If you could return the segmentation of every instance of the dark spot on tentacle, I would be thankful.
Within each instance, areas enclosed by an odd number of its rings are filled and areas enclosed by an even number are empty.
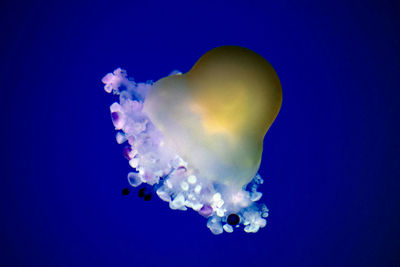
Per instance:
[[[119,119],[120,115],[119,116],[119,112],[113,112],[111,113],[112,121],[116,123],[117,123]]]
[[[124,148],[123,153],[126,159],[130,160],[131,159],[130,154],[132,150],[132,148],[128,146]]]
[[[144,198],[145,192],[145,188],[141,188],[138,193],[138,196],[142,198],[143,196]]]
[[[227,218],[227,222],[228,224],[233,226],[238,224],[240,221],[240,217],[236,214],[230,214]]]
[[[149,201],[151,198],[154,192],[154,191],[153,187],[147,186],[142,187],[139,191],[138,194],[139,197],[144,198],[145,201]]]
[[[121,191],[122,195],[129,195],[130,191],[128,188],[126,188],[122,189],[122,193]]]

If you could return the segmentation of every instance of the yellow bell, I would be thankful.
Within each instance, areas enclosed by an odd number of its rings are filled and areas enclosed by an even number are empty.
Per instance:
[[[143,110],[155,125],[163,133],[165,145],[170,147],[204,178],[210,181],[233,187],[238,189],[250,182],[257,172],[261,161],[263,146],[263,138],[279,112],[282,101],[282,91],[279,79],[272,66],[260,55],[248,49],[237,46],[222,46],[209,51],[199,59],[189,72],[166,77],[157,81],[146,97]]]

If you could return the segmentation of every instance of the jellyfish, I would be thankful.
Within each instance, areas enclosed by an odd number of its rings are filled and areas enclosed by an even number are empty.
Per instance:
[[[136,83],[123,69],[119,68],[108,74],[102,79],[105,91],[119,96],[119,101],[112,104],[110,108],[112,121],[117,131],[116,139],[119,144],[125,144],[124,154],[133,170],[127,174],[129,184],[135,188],[143,184],[150,185],[161,200],[168,202],[171,209],[176,210],[192,209],[208,219],[207,226],[213,234],[230,233],[236,228],[242,227],[246,233],[254,233],[265,226],[269,211],[265,204],[259,203],[262,193],[256,190],[264,181],[258,173],[261,162],[264,136],[278,115],[282,101],[282,91],[280,81],[273,67],[260,55],[246,48],[235,46],[223,46],[212,49],[202,56],[187,73],[173,71],[170,75],[155,82]]]

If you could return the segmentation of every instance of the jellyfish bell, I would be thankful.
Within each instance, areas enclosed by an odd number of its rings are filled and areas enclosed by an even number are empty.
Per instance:
[[[168,202],[171,209],[185,210],[191,208],[208,219],[207,226],[214,234],[233,231],[232,225],[239,226],[231,222],[233,217],[228,215],[235,214],[235,219],[243,225],[246,232],[255,232],[266,225],[268,210],[265,205],[256,203],[262,195],[256,188],[264,181],[257,173],[260,166],[264,137],[280,110],[282,99],[282,91],[278,77],[271,65],[261,56],[246,48],[235,46],[224,46],[213,49],[201,57],[187,73],[174,72],[170,75],[154,83],[136,83],[127,77],[126,71],[118,69],[102,78],[107,92],[119,95],[120,101],[110,107],[115,128],[120,131],[117,135],[117,143],[128,142],[127,158],[135,172],[128,173],[128,181],[135,187],[143,183],[154,185],[154,190],[161,199]]]
[[[188,73],[180,75],[174,75],[158,80],[147,96],[144,106],[144,112],[148,114],[153,123],[163,132],[166,142],[184,159],[201,172],[204,177],[222,184],[241,188],[252,180],[259,168],[263,149],[263,138],[279,112],[282,100],[282,89],[277,75],[272,67],[263,57],[248,49],[236,46],[224,46],[213,49],[201,57]]]

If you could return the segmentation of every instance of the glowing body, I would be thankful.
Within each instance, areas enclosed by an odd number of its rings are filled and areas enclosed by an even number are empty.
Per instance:
[[[225,46],[211,50],[198,60],[191,70],[185,74],[175,73],[152,84],[136,83],[126,77],[126,72],[118,69],[102,78],[107,92],[113,92],[120,95],[120,103],[114,103],[111,107],[113,122],[117,130],[122,130],[117,135],[118,144],[128,141],[129,145],[124,152],[130,165],[138,171],[129,173],[128,178],[131,185],[136,187],[143,182],[154,186],[159,197],[169,203],[170,208],[184,210],[190,207],[209,219],[207,225],[214,234],[233,231],[232,224],[239,228],[239,223],[245,225],[245,232],[256,232],[267,223],[264,218],[269,214],[265,205],[255,203],[263,195],[256,189],[263,181],[257,173],[261,160],[264,136],[275,119],[281,107],[282,97],[281,85],[275,72],[269,63],[259,55],[245,48],[234,46]],[[229,224],[227,219],[230,214]]]

